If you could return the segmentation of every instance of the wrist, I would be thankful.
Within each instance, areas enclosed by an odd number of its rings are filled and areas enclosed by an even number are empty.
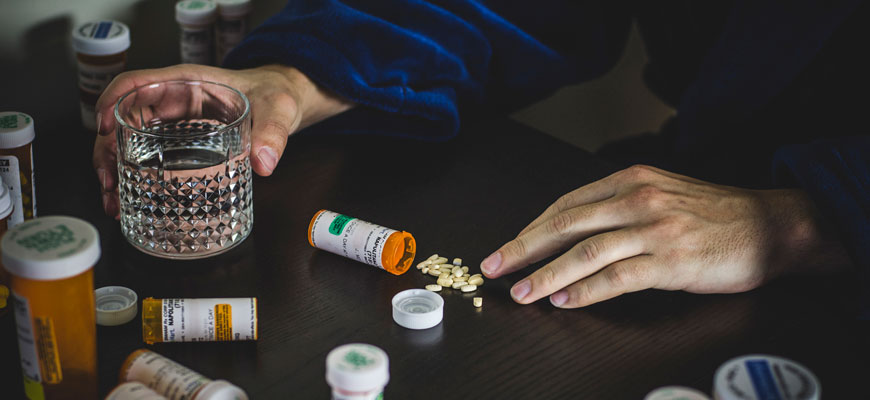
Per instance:
[[[311,80],[302,72],[296,68],[277,64],[271,64],[259,67],[258,70],[276,73],[281,77],[280,84],[288,94],[293,97],[297,105],[297,111],[300,115],[299,129],[309,126],[354,107],[354,103],[336,94],[321,87]]]

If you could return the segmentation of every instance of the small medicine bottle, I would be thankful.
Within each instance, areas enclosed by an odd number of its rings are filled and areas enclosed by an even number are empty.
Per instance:
[[[332,400],[382,400],[384,388],[389,380],[389,362],[387,354],[379,348],[368,344],[355,343],[339,346],[328,353],[326,360],[326,380],[332,390]]]
[[[139,349],[130,354],[121,366],[120,377],[120,382],[140,382],[158,394],[164,396],[170,400],[222,400],[226,399],[247,400],[248,396],[242,389],[224,380],[212,380],[180,364],[154,352],[144,349]]]
[[[0,239],[8,229],[8,218],[12,212],[13,206],[11,196],[1,176],[0,179]],[[9,285],[9,277],[4,268],[0,268],[0,317],[7,314],[11,305]]]
[[[249,24],[248,18],[252,9],[252,4],[251,0],[217,0],[216,2],[219,15],[216,26],[216,59],[217,65],[221,65],[228,52],[242,41],[247,32]]]
[[[217,18],[217,7],[214,2],[206,0],[185,0],[177,3],[175,16],[180,28],[180,45],[181,63],[212,65],[214,57],[214,25]]]
[[[410,233],[398,231],[327,210],[319,210],[310,221],[308,232],[308,242],[314,247],[377,267],[396,275],[400,275],[406,272],[413,261],[416,251],[416,241]]]
[[[129,29],[125,24],[115,21],[94,21],[81,24],[72,33],[72,43],[76,55],[78,70],[78,83],[80,95],[80,104],[82,123],[85,128],[96,131],[96,123],[95,106],[99,97],[112,80],[126,68],[128,50],[131,42]]]
[[[11,285],[25,395],[31,399],[59,399],[75,398],[88,399],[97,397],[97,366],[95,308],[93,281],[93,267],[101,256],[98,232],[90,223],[76,218],[64,216],[49,216],[33,219],[11,228],[0,241],[3,266],[11,277]]]
[[[5,182],[13,202],[13,210],[8,222],[10,227],[17,225],[36,216],[36,206],[33,159],[32,143],[35,137],[34,121],[29,115],[18,112],[0,112],[0,174]]]
[[[105,400],[167,400],[167,398],[155,392],[140,382],[126,382],[115,387],[107,396]]]
[[[142,318],[143,340],[148,344],[164,342],[240,341],[258,340],[257,298],[154,299],[150,297],[143,300],[142,309]]]

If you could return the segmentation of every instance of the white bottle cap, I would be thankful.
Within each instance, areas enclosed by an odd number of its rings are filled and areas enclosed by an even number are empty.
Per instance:
[[[1,176],[0,178],[0,219],[6,218],[12,213],[13,209],[13,203],[10,194]]]
[[[225,380],[215,380],[206,384],[198,391],[194,397],[197,400],[248,400],[247,394],[240,388]]]
[[[246,15],[250,13],[252,9],[252,4],[251,0],[217,0],[218,13],[223,17],[238,18]]]
[[[11,111],[6,112],[0,112],[0,148],[6,149],[17,148],[32,142],[35,137],[34,121],[28,114]]]
[[[710,397],[699,391],[691,388],[679,386],[666,386],[653,390],[644,397],[644,400],[710,400]]]
[[[326,380],[331,387],[353,392],[366,392],[384,388],[389,380],[389,362],[387,354],[379,348],[370,344],[355,343],[339,346],[328,353],[326,360]]]
[[[130,46],[130,33],[129,29],[125,24],[115,21],[92,21],[79,25],[73,32],[73,47],[76,52],[84,54],[97,56],[117,54],[127,50]]]
[[[426,329],[431,328],[439,324],[443,317],[444,301],[441,296],[431,291],[420,289],[409,289],[396,294],[392,299],[393,319],[399,325],[409,329]]]
[[[115,326],[124,324],[130,321],[136,317],[138,309],[138,301],[137,294],[132,290],[128,288],[119,286],[108,286],[95,289],[96,317],[96,324],[106,326]]]
[[[217,7],[214,2],[205,0],[186,0],[176,3],[176,21],[181,24],[198,25],[204,25],[214,23],[217,17]]]
[[[47,216],[26,221],[10,228],[0,241],[0,248],[2,252],[2,262],[7,271],[15,276],[37,280],[56,280],[71,277],[89,270],[99,259],[101,254],[98,231],[89,223],[77,218],[65,216]]]
[[[105,400],[166,400],[166,397],[162,396],[146,386],[142,383],[134,381],[123,383],[115,387],[107,396]]]
[[[714,395],[717,400],[748,400],[780,398],[786,398],[796,400],[816,400],[820,398],[821,387],[813,373],[803,366],[793,361],[779,357],[767,355],[748,355],[732,359],[720,366],[714,376]]]

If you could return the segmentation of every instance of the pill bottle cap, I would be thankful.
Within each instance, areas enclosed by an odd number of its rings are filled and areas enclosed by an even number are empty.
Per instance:
[[[217,9],[214,2],[205,0],[186,0],[176,3],[176,21],[181,24],[200,25],[209,24],[215,22],[217,15]]]
[[[767,355],[746,355],[729,360],[717,369],[714,378],[714,395],[717,400],[785,398],[784,393],[791,393],[793,397],[788,398],[798,400],[816,400],[820,398],[821,387],[815,375],[805,367],[793,361],[779,357]]]
[[[208,383],[199,390],[194,397],[197,400],[248,400],[247,394],[240,388],[225,380],[216,380]]]
[[[2,263],[8,272],[16,276],[36,280],[55,280],[71,277],[89,270],[98,260],[101,254],[98,232],[90,223],[77,218],[65,216],[45,216],[26,221],[10,228],[0,241],[0,252],[2,252]]]
[[[142,383],[134,381],[123,383],[117,386],[107,395],[106,400],[166,400],[166,397],[162,396],[146,386]]]
[[[699,391],[691,388],[679,386],[666,386],[653,390],[644,397],[644,400],[710,400],[710,397]]]
[[[34,122],[30,116],[24,113],[10,111],[5,112],[0,112],[0,148],[6,149],[17,148],[32,142],[35,137]]]
[[[370,344],[354,343],[340,346],[329,352],[326,359],[326,381],[331,386],[354,392],[365,392],[383,388],[389,382],[389,363],[387,354],[379,348]]]
[[[130,46],[130,32],[128,27],[124,24],[120,22],[107,20],[108,21],[97,21],[87,22],[80,25],[73,31],[72,40],[74,50],[79,53],[96,56],[117,54],[127,50]]]
[[[411,329],[426,329],[431,328],[439,324],[443,317],[444,301],[441,296],[431,291],[420,289],[409,289],[396,294],[392,299],[393,319],[399,325]]]
[[[13,210],[13,203],[10,194],[2,177],[0,177],[0,219],[6,218],[10,215]]]
[[[224,17],[241,17],[248,14],[252,9],[252,4],[251,0],[216,0],[219,14]]]
[[[96,321],[98,325],[109,326],[113,326],[125,324],[136,317],[138,309],[138,301],[137,294],[132,290],[128,288],[119,286],[108,286],[95,289],[96,317]]]

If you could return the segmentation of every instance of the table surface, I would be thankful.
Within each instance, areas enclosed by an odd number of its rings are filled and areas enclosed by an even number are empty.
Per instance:
[[[254,179],[255,224],[250,238],[226,254],[202,261],[171,261],[145,256],[124,241],[118,223],[102,215],[96,179],[90,167],[91,135],[68,127],[78,120],[73,108],[56,118],[37,118],[36,156],[39,215],[64,214],[81,217],[98,226],[104,254],[95,268],[95,286],[118,285],[130,287],[143,297],[258,297],[260,339],[255,342],[142,344],[140,319],[120,327],[98,327],[100,392],[104,395],[116,384],[120,364],[132,350],[148,347],[214,379],[226,379],[245,389],[252,398],[329,398],[329,389],[324,378],[326,353],[343,343],[362,342],[377,345],[389,354],[391,378],[385,392],[385,398],[638,399],[656,387],[679,384],[710,392],[715,368],[732,357],[753,353],[775,354],[799,361],[814,371],[822,382],[825,398],[845,398],[863,391],[863,379],[869,374],[867,326],[852,319],[848,305],[855,301],[849,277],[783,280],[758,290],[737,295],[693,295],[679,292],[643,291],[578,310],[556,310],[546,300],[524,306],[512,302],[507,290],[528,271],[488,281],[474,295],[446,289],[444,322],[428,331],[410,331],[392,322],[390,298],[400,291],[435,282],[413,268],[401,277],[310,247],[305,236],[310,217],[322,207],[413,233],[418,243],[418,262],[433,253],[461,258],[477,273],[481,259],[512,237],[561,194],[615,171],[617,167],[540,133],[498,117],[469,123],[457,139],[441,144],[375,137],[297,135],[291,138],[282,162],[272,177]],[[20,397],[20,381],[12,318],[0,318],[1,368],[0,385]],[[484,297],[482,309],[472,307],[472,296]]]

